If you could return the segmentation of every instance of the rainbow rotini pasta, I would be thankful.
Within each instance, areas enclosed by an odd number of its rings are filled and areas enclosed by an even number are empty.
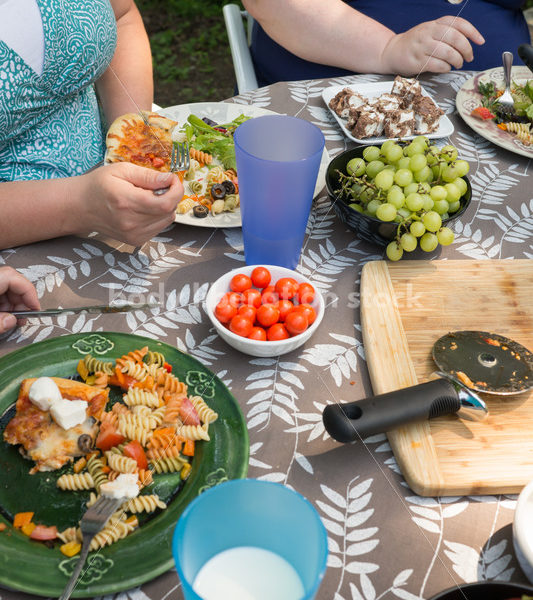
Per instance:
[[[157,494],[152,494],[150,495],[140,495],[126,502],[121,508],[127,512],[134,513],[147,512],[145,513],[153,513],[157,508],[164,509],[167,507],[166,503],[161,500]]]
[[[146,378],[148,374],[144,363],[135,362],[131,360],[125,360],[121,367],[121,371],[126,374],[140,382],[143,382]]]
[[[152,392],[138,388],[130,388],[127,393],[123,396],[123,400],[127,406],[142,405],[149,407],[156,408],[160,406],[161,401],[158,395]]]
[[[90,472],[80,473],[64,474],[59,477],[56,482],[57,487],[63,490],[68,490],[72,491],[81,490],[87,490],[95,488],[95,485],[92,476]]]
[[[149,429],[142,428],[119,420],[117,428],[119,433],[130,440],[137,440],[144,447],[153,435],[153,431]]]
[[[109,480],[103,470],[104,465],[102,460],[95,455],[92,455],[87,462],[87,469],[92,477],[94,487],[98,493],[102,484]]]
[[[213,160],[213,156],[210,154],[191,147],[190,146],[189,152],[190,158],[194,159],[200,163],[207,165],[211,164]]]
[[[530,131],[531,125],[530,123],[508,122],[507,121],[506,126],[507,131],[515,134],[518,139],[525,145],[529,145],[533,144],[533,136]]]
[[[224,171],[222,167],[218,165],[211,167],[206,176],[206,182],[208,187],[212,186],[215,183],[220,183],[226,179]]]
[[[201,421],[208,424],[213,423],[218,418],[218,414],[206,404],[202,397],[198,396],[190,396],[189,399],[193,405],[196,410]]]
[[[137,470],[137,462],[133,459],[113,452],[107,451],[105,454],[108,464],[111,469],[120,473],[135,473]],[[111,479],[108,474],[108,478]]]
[[[210,439],[207,428],[207,424],[203,425],[182,425],[177,429],[177,433],[182,437],[186,439],[195,441],[202,440],[209,441]]]
[[[192,180],[194,181],[189,182],[189,188],[192,194],[195,195],[201,195],[203,191],[204,187],[203,183],[201,181],[197,180]]]
[[[120,415],[118,422],[119,427],[123,426],[128,425],[145,429],[155,429],[158,425],[157,420],[150,415],[137,414],[129,413],[131,414]]]
[[[155,461],[165,457],[170,458],[180,458],[181,454],[181,448],[182,444],[180,443],[176,445],[171,445],[160,447],[154,447],[147,450],[146,454],[148,459],[152,461]]]
[[[135,530],[138,525],[138,520],[128,522],[128,521],[124,520],[110,519],[109,523],[98,533],[94,537],[90,544],[90,552],[104,547],[126,537],[130,533]]]
[[[165,358],[163,354],[159,352],[148,351],[145,357],[145,361],[147,365],[152,365],[154,364],[161,368],[165,363]]]
[[[63,543],[74,542],[82,542],[82,536],[81,532],[78,528],[74,527],[70,527],[60,532],[58,532],[57,536]]]
[[[239,195],[237,194],[227,194],[224,200],[224,211],[229,212],[233,211],[234,210],[239,207],[240,203]]]
[[[89,354],[86,354],[82,360],[86,367],[88,372],[91,373],[102,372],[108,375],[112,375],[114,372],[114,366],[112,362],[103,361],[95,358]]]
[[[213,215],[221,213],[224,211],[225,203],[226,202],[222,199],[217,199],[212,203],[211,207],[211,211]]]
[[[178,214],[184,214],[188,212],[193,209],[193,207],[198,203],[193,198],[189,197],[182,199],[178,204],[176,210]]]
[[[183,466],[187,462],[183,459],[178,457],[162,457],[157,460],[153,461],[149,463],[152,469],[156,473],[163,473],[180,472]]]
[[[160,369],[154,382],[156,391],[161,397],[166,391],[174,394],[178,393],[183,394],[187,394],[187,385],[179,380],[178,378],[163,369]]]

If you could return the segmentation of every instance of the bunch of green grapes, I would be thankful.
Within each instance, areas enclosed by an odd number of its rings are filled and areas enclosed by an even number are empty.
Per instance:
[[[387,258],[394,261],[400,260],[405,252],[411,252],[418,246],[426,252],[431,252],[439,245],[450,245],[454,239],[454,232],[441,223],[461,208],[461,199],[467,190],[467,184],[464,177],[469,171],[468,161],[458,159],[458,150],[450,144],[440,148],[430,144],[426,136],[419,136],[404,146],[392,140],[385,141],[381,146],[368,146],[363,149],[363,158],[352,158],[346,166],[348,175],[339,172],[341,188],[338,192],[341,198],[347,202],[351,208],[385,222],[398,222],[396,238],[386,247]]]

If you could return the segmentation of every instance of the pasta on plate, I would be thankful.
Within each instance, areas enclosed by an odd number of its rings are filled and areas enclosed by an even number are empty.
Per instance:
[[[125,502],[111,518],[105,528],[92,540],[91,551],[101,548],[122,539],[139,527],[139,513],[151,514],[166,509],[166,503],[149,487],[162,474],[175,474],[177,488],[189,476],[196,443],[208,443],[210,439],[209,427],[219,416],[200,395],[188,395],[187,385],[174,375],[163,354],[150,351],[145,347],[133,350],[113,361],[102,361],[87,354],[77,364],[77,372],[83,383],[57,379],[60,391],[82,388],[95,391],[85,394],[92,398],[102,398],[89,404],[87,417],[93,436],[85,452],[72,453],[61,458],[61,464],[54,465],[53,457],[45,464],[37,462],[32,470],[53,470],[64,464],[70,464],[68,471],[57,478],[55,485],[66,493],[90,491],[89,506],[99,497],[103,485],[116,479],[122,474],[135,475],[141,494]],[[51,417],[28,401],[28,385],[23,380],[19,396],[16,415],[7,425],[4,438],[9,444],[21,444],[21,438],[13,435],[13,425],[24,410],[43,413],[37,422],[52,421]],[[81,533],[78,525],[73,525],[47,539],[62,541],[61,551],[71,557],[81,550]],[[108,400],[110,386],[121,388],[120,400]],[[54,447],[62,453],[61,437],[54,427]],[[38,527],[44,527],[30,522],[24,533]],[[22,455],[38,461],[22,446]],[[62,388],[63,381],[78,385]],[[62,437],[68,438],[68,428]],[[55,526],[43,526],[50,531]]]

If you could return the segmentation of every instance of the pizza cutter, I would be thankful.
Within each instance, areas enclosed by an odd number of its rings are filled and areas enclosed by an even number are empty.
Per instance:
[[[502,395],[508,395],[521,393],[533,388],[533,355],[527,348],[501,335],[478,331],[455,331],[442,336],[433,346],[432,357],[438,368],[436,378],[421,384],[349,403],[328,405],[323,412],[323,422],[328,433],[336,440],[342,442],[352,442],[369,435],[387,431],[412,422],[452,414],[468,420],[480,421],[486,418],[488,411],[485,403],[477,392]]]

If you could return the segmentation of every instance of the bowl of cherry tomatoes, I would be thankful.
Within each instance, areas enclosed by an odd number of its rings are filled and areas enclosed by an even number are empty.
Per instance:
[[[232,270],[219,278],[212,284],[206,297],[205,308],[210,319],[219,334],[229,345],[242,352],[253,356],[266,357],[276,356],[290,352],[304,344],[314,333],[322,320],[324,312],[324,301],[321,295],[314,287],[311,281],[297,272],[280,266],[262,265],[251,265]]]

